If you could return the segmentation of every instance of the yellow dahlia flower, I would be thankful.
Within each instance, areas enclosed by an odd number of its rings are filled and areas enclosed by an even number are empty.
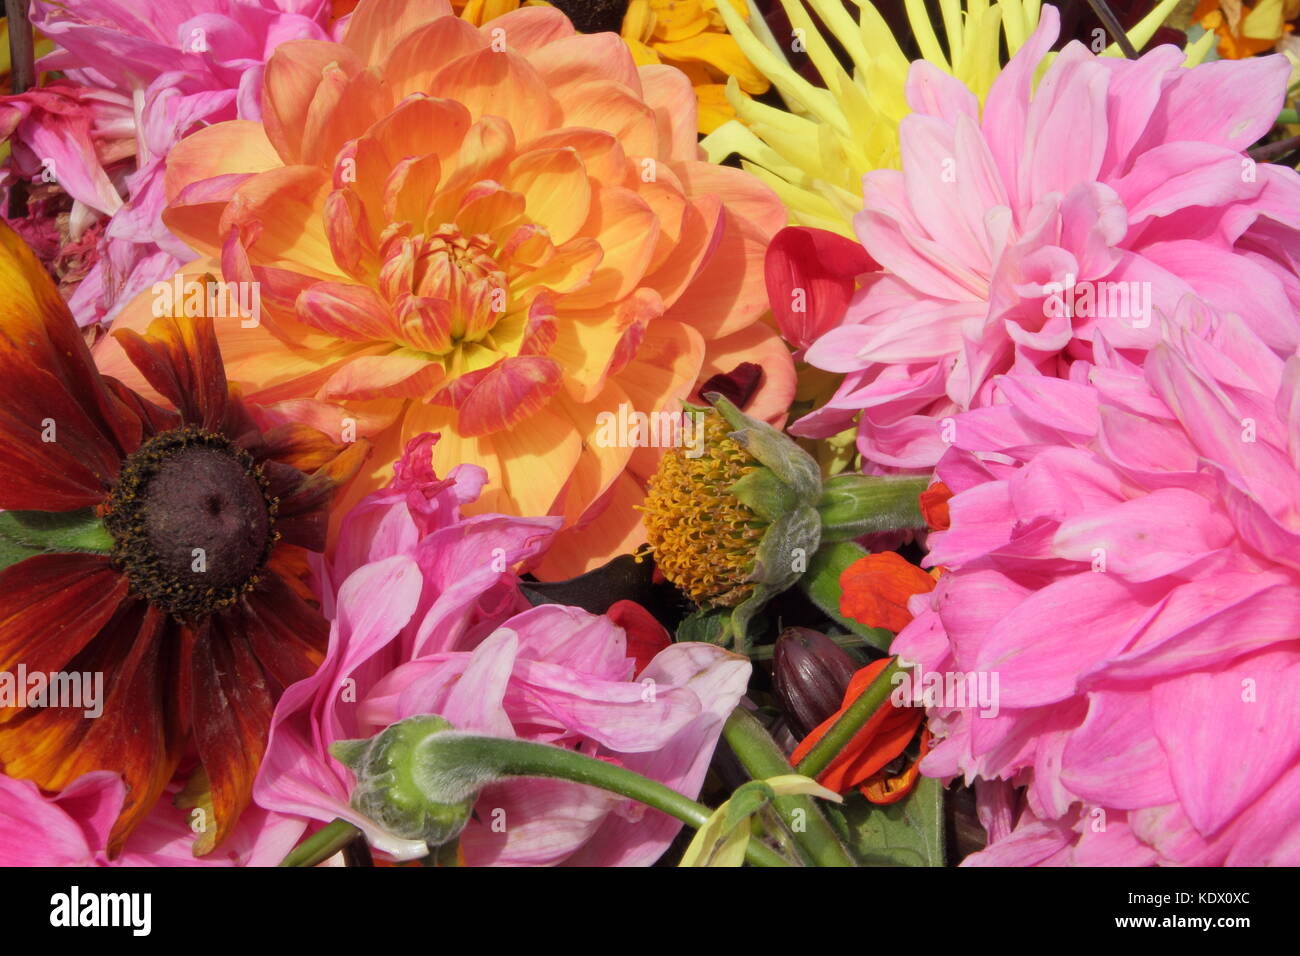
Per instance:
[[[545,0],[451,0],[455,11],[476,26],[523,6],[552,5],[566,12],[578,30],[587,33],[607,31],[620,33],[639,65],[664,63],[679,68],[690,78],[698,101],[698,130],[707,134],[736,115],[725,95],[726,81],[734,76],[743,95],[766,93],[770,82],[746,59],[735,39],[730,35],[714,0],[554,0],[548,5]],[[744,20],[751,16],[745,0],[727,0]]]
[[[663,65],[639,66],[616,34],[579,35],[560,10],[529,6],[477,27],[455,16],[446,0],[362,0],[342,42],[298,41],[281,45],[265,68],[262,122],[230,121],[194,133],[168,155],[167,226],[207,258],[186,270],[195,281],[206,272],[259,291],[259,316],[216,320],[230,378],[274,414],[344,430],[336,405],[377,448],[354,496],[385,483],[402,446],[422,432],[440,432],[432,463],[440,475],[465,462],[487,469],[487,488],[471,511],[563,516],[566,527],[539,573],[553,578],[579,573],[645,540],[635,507],[664,447],[637,417],[674,411],[705,380],[747,362],[761,364],[764,378],[746,411],[760,418],[781,419],[794,393],[793,363],[775,331],[765,323],[764,249],[787,218],[776,197],[752,176],[705,162],[697,144],[694,94],[684,74]],[[147,324],[171,290],[162,287],[142,296],[116,322],[131,327]],[[109,341],[96,357],[107,372],[132,377]]]
[[[898,122],[910,112],[904,92],[909,62],[879,11],[867,0],[853,0],[861,9],[856,22],[841,0],[781,0],[796,35],[779,39],[756,29],[725,4],[718,8],[745,55],[772,82],[789,108],[784,110],[750,100],[731,82],[726,94],[739,119],[717,128],[702,144],[714,163],[738,153],[744,168],[760,177],[780,195],[794,222],[853,236],[851,218],[862,206],[862,176],[871,169],[899,167]],[[999,46],[1003,37],[1012,56],[1037,27],[1041,0],[940,0],[945,43],[941,43],[922,0],[904,0],[906,12],[923,58],[956,77],[982,100],[1000,71]],[[1138,48],[1149,40],[1180,0],[1164,0],[1128,34]],[[798,74],[787,59],[784,46],[796,43],[808,54],[824,84],[817,86]],[[809,14],[813,11],[852,60],[852,75],[845,69]],[[1210,43],[1199,42],[1188,50],[1189,65],[1202,59]],[[1114,43],[1104,52],[1121,55]]]
[[[656,0],[630,0],[621,33],[639,63],[665,63],[678,67],[691,78],[699,106],[698,128],[701,133],[710,133],[736,115],[726,95],[728,79],[732,77],[742,97],[765,93],[770,85],[766,77],[748,61],[734,37],[729,34],[719,7],[729,5],[742,20],[757,23],[761,18],[756,12],[752,16],[745,0]]]

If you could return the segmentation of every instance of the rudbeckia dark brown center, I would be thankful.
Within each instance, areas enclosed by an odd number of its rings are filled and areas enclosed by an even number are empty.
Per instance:
[[[568,16],[577,30],[583,33],[613,32],[619,34],[628,6],[628,0],[550,0],[551,5],[560,9]]]
[[[134,591],[157,608],[185,619],[195,619],[231,604],[254,586],[279,535],[274,529],[277,501],[268,494],[266,477],[250,455],[222,436],[191,426],[159,434],[144,444],[124,462],[118,483],[109,500],[104,523],[115,539],[114,561],[128,577]]]

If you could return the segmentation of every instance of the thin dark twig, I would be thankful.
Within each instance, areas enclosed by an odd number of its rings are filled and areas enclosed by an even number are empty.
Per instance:
[[[16,94],[22,93],[36,84],[34,57],[34,39],[29,14],[29,0],[4,0],[8,26],[10,53],[12,92]]]
[[[1127,58],[1132,59],[1137,59],[1139,55],[1115,15],[1104,0],[1086,0],[1093,11]]]
[[[5,0],[9,40],[12,93],[21,94],[36,84],[34,57],[34,38],[29,15],[29,0]],[[21,218],[27,214],[28,200],[27,182],[15,180],[10,187],[8,209],[10,218]]]
[[[1285,156],[1300,147],[1300,136],[1294,136],[1282,140],[1256,147],[1247,151],[1247,155],[1257,162],[1268,162]]]

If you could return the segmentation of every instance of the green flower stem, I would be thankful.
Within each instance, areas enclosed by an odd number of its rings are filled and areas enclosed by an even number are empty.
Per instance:
[[[629,770],[564,748],[522,740],[448,733],[433,736],[423,745],[421,759],[429,759],[442,768],[462,768],[478,780],[514,777],[542,777],[568,780],[600,788],[638,801],[663,812],[697,829],[709,819],[712,811],[666,786]],[[746,855],[748,862],[757,866],[790,866],[789,862],[760,841],[751,840]]]
[[[812,748],[796,767],[797,772],[815,779],[848,744],[867,721],[880,707],[885,705],[893,688],[892,676],[900,671],[897,658],[893,658],[887,666]]]
[[[698,829],[711,817],[710,809],[657,782],[623,768],[563,748],[519,740],[452,733],[432,735],[422,746],[417,759],[428,766],[436,765],[440,772],[436,775],[445,790],[454,792],[427,795],[434,802],[456,803],[489,781],[512,777],[542,777],[568,780],[596,787],[642,802]],[[361,833],[356,827],[340,818],[310,837],[288,854],[280,866],[313,866],[328,858]],[[765,844],[752,839],[746,854],[748,862],[756,866],[774,867],[789,866],[789,862]]]
[[[830,542],[854,540],[867,534],[926,527],[920,508],[919,495],[929,487],[931,479],[927,477],[891,477],[869,476],[857,473],[848,473],[835,476],[825,481],[817,507],[822,526],[822,542]]]
[[[362,831],[351,823],[340,818],[335,820],[310,836],[288,853],[279,866],[284,867],[309,867],[317,865],[340,851],[355,839],[362,836]]]
[[[813,865],[825,867],[852,867],[857,864],[839,839],[814,799],[805,795],[789,795],[774,798],[773,806],[800,849]],[[738,707],[733,711],[724,727],[723,735],[742,765],[754,780],[762,780],[794,772],[781,750],[758,720],[746,710]]]

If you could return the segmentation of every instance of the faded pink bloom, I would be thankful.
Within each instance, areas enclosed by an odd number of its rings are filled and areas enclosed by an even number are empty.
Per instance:
[[[1096,56],[1076,41],[1063,48],[1034,87],[1033,77],[1058,34],[1058,12],[1045,4],[1038,29],[997,78],[983,104],[958,81],[925,61],[912,64],[906,91],[913,112],[900,123],[902,170],[876,170],[864,177],[864,210],[854,219],[858,237],[882,270],[864,277],[841,325],[810,346],[809,363],[847,376],[829,404],[791,427],[794,433],[821,438],[850,427],[859,413],[858,447],[872,470],[931,468],[945,450],[945,419],[965,409],[989,404],[995,375],[1067,377],[1072,363],[1089,358],[1098,336],[1136,363],[1160,338],[1154,311],[1172,315],[1179,297],[1192,292],[1214,307],[1235,309],[1268,347],[1286,355],[1300,344],[1291,316],[1300,306],[1300,176],[1292,169],[1252,162],[1242,152],[1271,127],[1283,103],[1289,67],[1281,55],[1182,68],[1183,51],[1162,45],[1134,61]]]
[[[5,181],[47,182],[51,173],[69,199],[64,241],[76,243],[93,222],[106,223],[96,262],[79,280],[68,301],[80,326],[111,320],[121,306],[156,282],[169,278],[196,255],[162,224],[164,163],[167,152],[184,136],[207,125],[234,118],[261,119],[260,93],[264,63],[280,42],[296,39],[326,40],[331,5],[325,0],[160,0],[143,7],[133,0],[80,0],[75,4],[34,0],[33,24],[59,46],[38,64],[45,71],[62,71],[67,78],[17,96],[0,97],[0,133],[14,146]]]
[[[639,675],[624,630],[607,617],[553,604],[530,609],[518,588],[514,567],[536,558],[559,526],[559,518],[517,518],[491,514],[462,518],[458,508],[476,499],[485,480],[482,468],[465,464],[440,481],[429,466],[432,435],[422,435],[410,443],[390,485],[364,499],[343,521],[336,558],[320,569],[325,611],[334,618],[327,657],[316,675],[287,689],[277,707],[253,798],[264,808],[323,822],[342,817],[362,828],[373,846],[400,861],[426,855],[425,845],[388,835],[350,807],[352,773],[327,753],[330,742],[372,735],[405,716],[437,712],[463,731],[529,739],[570,747],[653,777],[692,797],[697,795],[724,721],[745,691],[751,667],[747,661],[711,645],[675,644],[659,652]],[[467,827],[460,844],[470,865],[649,865],[661,855],[681,827],[678,821],[606,792],[567,782],[529,779],[489,786],[479,799],[480,819]],[[491,826],[497,810],[505,812],[505,830]]]
[[[101,770],[80,776],[57,795],[44,795],[33,782],[0,775],[0,866],[275,866],[293,848],[305,829],[305,822],[250,806],[220,849],[202,858],[195,858],[191,849],[195,838],[189,813],[172,805],[170,799],[161,800],[149,817],[134,830],[119,858],[109,861],[105,849],[125,796],[125,786],[119,775]]]
[[[893,650],[932,673],[998,674],[997,714],[949,700],[931,709],[930,726],[940,740],[921,766],[924,774],[976,781],[991,843],[971,864],[1300,864],[1300,355],[1283,360],[1236,316],[1216,313],[1189,297],[1139,367],[1098,335],[1093,362],[1077,359],[1067,379],[1012,375],[994,379],[992,405],[955,416],[955,446],[936,471],[951,490],[951,530],[932,534],[926,563],[948,568],[932,594],[912,599],[913,622],[895,639]],[[1293,312],[1275,318],[1300,328]]]

